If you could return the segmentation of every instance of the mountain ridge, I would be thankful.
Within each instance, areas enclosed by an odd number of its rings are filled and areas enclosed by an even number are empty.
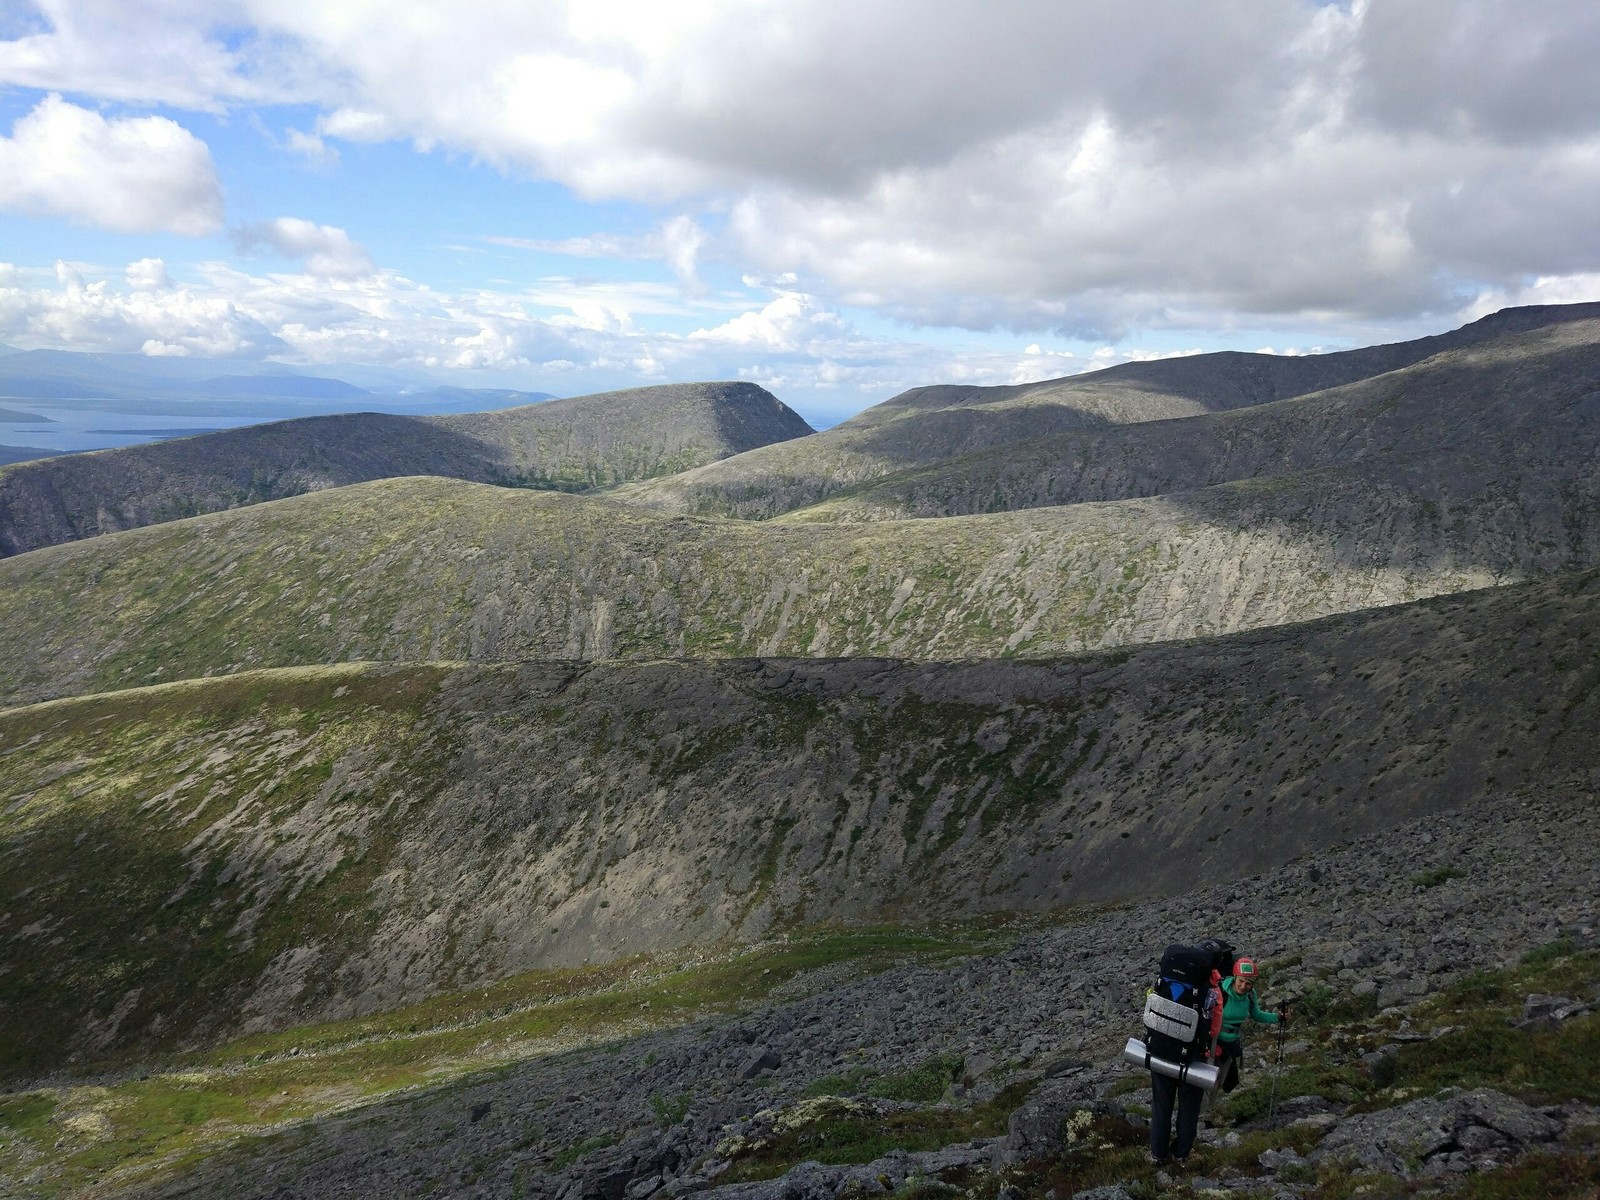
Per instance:
[[[623,486],[612,493],[619,499],[669,512],[761,520],[813,505],[904,471],[937,466],[964,455],[1020,449],[1040,440],[1108,433],[1118,425],[1136,426],[1124,435],[1137,438],[1151,423],[1246,409],[1307,394],[1390,374],[1441,354],[1600,319],[1600,304],[1508,309],[1450,333],[1410,342],[1330,354],[1292,357],[1225,352],[1129,364],[1035,384],[985,388],[938,385],[901,394],[798,445],[766,447],[666,479]]]
[[[0,629],[0,670],[9,702],[253,667],[367,660],[718,657],[760,655],[1038,656],[1236,631],[1522,579],[1600,563],[1600,464],[1574,479],[1532,458],[1509,480],[1498,465],[1467,465],[1442,488],[1431,459],[1378,462],[1372,474],[1324,469],[1227,483],[1190,493],[960,517],[863,523],[747,522],[668,516],[603,498],[513,490],[427,477],[376,481],[48,548],[0,562],[0,584],[15,597],[15,617]]]
[[[1437,471],[1441,480],[1494,467],[1509,473],[1526,470],[1536,458],[1556,477],[1582,476],[1600,446],[1600,320],[1571,323],[1441,352],[1410,366],[1326,390],[1224,412],[1059,434],[889,475],[812,506],[779,515],[780,520],[864,520],[957,515],[1154,496],[1314,469],[1346,469],[1378,474],[1385,459],[1404,474],[1403,461],[1429,457],[1454,466]]]
[[[0,982],[5,1019],[9,1072],[68,1053],[353,1015],[519,970],[769,934],[796,924],[1041,908],[1185,891],[1207,875],[1253,873],[1310,850],[1526,783],[1547,783],[1598,769],[1600,570],[1531,583],[1209,640],[1045,661],[765,660],[312,667],[197,681],[0,710],[5,838],[15,851],[0,900],[15,966]]]
[[[119,449],[60,456],[0,470],[0,558],[86,537],[396,475],[430,474],[512,486],[581,490],[630,477],[678,470],[779,437],[804,436],[811,427],[768,392],[748,383],[707,383],[644,388],[552,401],[489,413],[412,417],[367,413],[304,418]]]

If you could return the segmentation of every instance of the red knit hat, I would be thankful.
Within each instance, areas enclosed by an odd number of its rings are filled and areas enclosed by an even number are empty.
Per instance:
[[[1255,978],[1259,973],[1257,963],[1250,957],[1241,957],[1235,962],[1234,975],[1251,978]]]

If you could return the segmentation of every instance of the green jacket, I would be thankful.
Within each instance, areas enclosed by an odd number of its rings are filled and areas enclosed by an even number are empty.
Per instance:
[[[1239,1038],[1242,1026],[1246,1020],[1252,1020],[1265,1024],[1277,1024],[1280,1018],[1278,1014],[1261,1008],[1256,998],[1255,989],[1244,995],[1236,995],[1231,988],[1236,978],[1231,976],[1223,981],[1221,988],[1224,1000],[1223,1023],[1219,1040],[1229,1043],[1236,1042]]]

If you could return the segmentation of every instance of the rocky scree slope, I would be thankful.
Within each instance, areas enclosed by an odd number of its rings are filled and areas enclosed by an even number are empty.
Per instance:
[[[1456,496],[1490,473],[1589,492],[1600,436],[1600,320],[1573,322],[1438,354],[1417,365],[1303,397],[1192,418],[1078,431],[902,472],[785,516],[786,520],[861,520],[960,515],[1188,492],[1231,481],[1265,480],[1311,470],[1337,470],[1373,480],[1426,476],[1432,481],[1430,500],[1447,512]]]
[[[1334,388],[1411,366],[1433,356],[1503,339],[1515,345],[1517,335],[1600,319],[1600,304],[1510,308],[1445,335],[1392,345],[1307,357],[1222,353],[1132,364],[1036,384],[991,388],[936,386],[910,390],[802,443],[767,447],[669,478],[624,486],[613,493],[619,499],[669,512],[762,519],[803,508],[882,479],[987,451],[1028,453],[1031,444],[1042,439],[1088,440],[1099,430],[1114,444],[1139,443],[1137,431],[1112,432],[1115,428],[1230,411]]]
[[[701,383],[642,388],[547,402],[497,412],[421,417],[364,413],[299,419],[120,449],[58,456],[0,469],[0,556],[19,554],[39,547],[368,480],[424,474],[512,486],[574,490],[683,470],[781,439],[805,436],[813,431],[800,417],[759,386],[746,383]]]
[[[1600,767],[1600,656],[1594,653],[1600,573],[1590,573],[1199,643],[1043,662],[754,661],[317,668],[193,682],[0,711],[0,937],[9,969],[0,975],[0,1067],[10,1079],[34,1077],[78,1056],[198,1044],[233,1034],[368,1013],[533,967],[574,964],[727,939],[747,941],[816,922],[946,916],[1181,893],[1200,880],[1274,867],[1312,848]]]
[[[1264,1171],[1168,1181],[1168,1193],[1205,1195],[1209,1186],[1301,1196],[1315,1165],[1349,1153],[1353,1166],[1444,1181],[1561,1135],[1595,1138],[1600,1112],[1581,1104],[1535,1110],[1492,1092],[1415,1098],[1360,1081],[1441,1034],[1426,1017],[1426,1002],[1476,969],[1512,967],[1529,950],[1564,937],[1572,947],[1600,945],[1600,812],[1593,783],[1497,794],[1481,803],[1415,820],[1260,874],[1080,918],[1022,939],[1010,951],[940,969],[912,966],[728,1019],[627,1039],[609,1047],[543,1057],[482,1082],[422,1093],[298,1127],[199,1164],[182,1180],[125,1194],[155,1197],[396,1195],[565,1197],[569,1200],[699,1194],[719,1200],[882,1195],[920,1175],[925,1190],[941,1171],[981,1196],[994,1196],[1007,1175],[1062,1151],[1073,1112],[1136,1116],[1149,1090],[1119,1062],[1122,1041],[1134,1031],[1144,979],[1167,942],[1222,932],[1260,959],[1281,962],[1266,979],[1267,1000],[1314,992],[1351,1012],[1387,1013],[1337,1028],[1323,1044],[1296,1029],[1285,1082],[1319,1089],[1282,1094],[1284,1150],[1261,1155]],[[932,1123],[945,1108],[870,1100],[868,1083],[923,1067],[934,1053],[952,1056],[958,1083],[944,1098],[957,1109],[1026,1091],[999,1135],[932,1153],[896,1153],[859,1168],[803,1166],[772,1182],[717,1186],[737,1147],[764,1136],[819,1091],[843,1092],[870,1113],[921,1108]],[[1265,1051],[1257,1040],[1246,1080],[1265,1089]],[[1201,1135],[1212,1164],[1238,1132]],[[1378,1111],[1367,1117],[1344,1110],[1353,1086]],[[1600,1000],[1592,990],[1571,1007],[1580,1013]],[[663,1125],[659,1102],[666,1098],[679,1116]]]
[[[0,702],[16,702],[252,668],[345,661],[586,659],[750,656],[1036,656],[1224,633],[1472,589],[1600,562],[1600,454],[1567,474],[1470,462],[1441,483],[1430,460],[1383,461],[1371,471],[1308,471],[1161,497],[930,521],[803,525],[670,517],[602,500],[425,478],[381,481],[36,551],[0,563],[0,585],[12,602],[0,636]]]

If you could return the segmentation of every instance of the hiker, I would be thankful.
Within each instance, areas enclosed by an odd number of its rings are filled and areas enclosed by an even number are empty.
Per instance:
[[[1180,1075],[1186,1076],[1188,1066],[1213,1062],[1221,1029],[1223,1001],[1211,951],[1175,944],[1163,955],[1157,985],[1147,999],[1145,1022],[1147,1029],[1145,1064],[1150,1068],[1152,1087],[1150,1152],[1155,1162],[1187,1161],[1197,1134],[1201,1108],[1207,1089],[1158,1070],[1151,1059],[1178,1066]],[[1172,1127],[1176,1108],[1176,1135]]]
[[[1255,995],[1255,986],[1259,973],[1259,966],[1250,957],[1239,957],[1233,965],[1233,973],[1220,984],[1223,1000],[1217,1062],[1221,1072],[1219,1085],[1222,1091],[1231,1093],[1239,1084],[1242,1061],[1241,1029],[1247,1020],[1270,1025],[1281,1023],[1284,1030],[1288,1028],[1286,1007],[1278,1012],[1262,1009]]]

